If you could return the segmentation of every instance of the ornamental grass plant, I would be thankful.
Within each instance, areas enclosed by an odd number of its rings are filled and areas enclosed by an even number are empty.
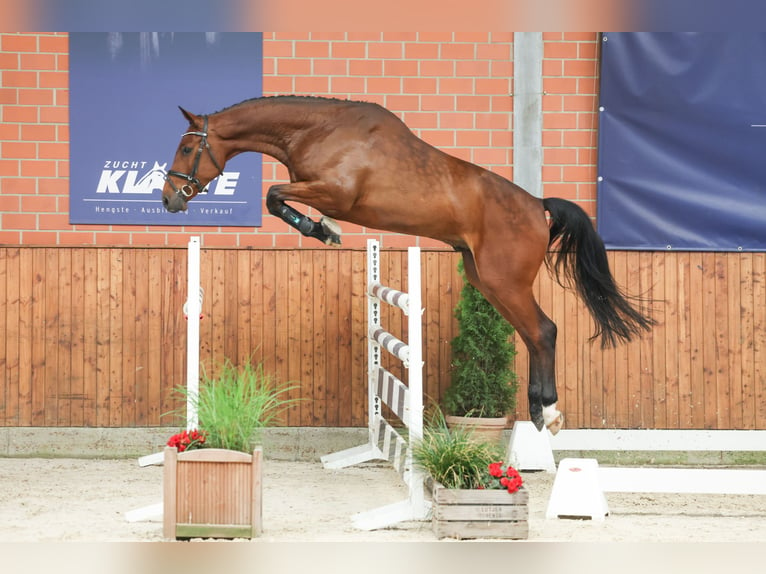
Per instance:
[[[437,482],[449,489],[475,489],[494,488],[497,481],[489,472],[489,467],[501,459],[502,455],[500,446],[495,443],[477,440],[470,429],[459,427],[449,428],[440,409],[435,409],[425,426],[423,439],[413,444],[413,461]]]
[[[254,447],[261,442],[263,428],[272,425],[284,410],[301,399],[287,397],[295,385],[279,384],[273,376],[266,372],[262,364],[249,362],[241,366],[235,366],[228,359],[221,365],[217,377],[209,377],[203,367],[198,395],[191,395],[185,387],[179,387],[178,392],[191,402],[198,414],[199,430],[205,437],[203,448],[219,448],[251,453]]]

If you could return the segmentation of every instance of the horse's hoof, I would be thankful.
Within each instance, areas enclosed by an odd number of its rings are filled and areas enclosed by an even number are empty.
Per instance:
[[[557,434],[563,426],[564,420],[563,415],[556,407],[555,403],[551,405],[543,407],[543,418],[545,425],[551,433],[553,435]]]
[[[331,246],[334,245],[341,245],[341,241],[340,237],[342,233],[342,229],[338,223],[332,219],[325,216],[320,218],[320,224],[325,235],[324,243]]]
[[[538,431],[542,431],[545,427],[545,423],[543,418],[542,415],[536,415],[531,417],[534,425]]]
[[[563,414],[559,413],[559,415],[554,421],[547,425],[548,430],[552,435],[556,435],[562,428],[564,423],[564,419]]]

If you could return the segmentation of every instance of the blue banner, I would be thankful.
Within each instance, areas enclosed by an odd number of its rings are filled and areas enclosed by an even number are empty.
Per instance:
[[[241,154],[228,162],[224,173],[210,184],[208,193],[191,201],[187,212],[172,214],[165,211],[161,202],[161,191],[181,136],[188,124],[179,111],[178,105],[196,114],[208,114],[244,100],[262,95],[262,33],[160,33],[156,32],[96,33],[70,33],[70,224],[144,225],[261,226],[261,155]]]
[[[608,248],[651,250],[766,251],[766,72],[766,34],[674,33],[610,33],[603,36],[600,100],[598,211],[598,229]]]

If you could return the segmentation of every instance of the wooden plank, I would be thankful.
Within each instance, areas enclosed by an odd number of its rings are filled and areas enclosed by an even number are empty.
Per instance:
[[[5,377],[4,388],[5,418],[10,426],[15,426],[19,420],[19,391],[20,369],[20,287],[20,249],[11,247],[7,250],[6,263],[6,297],[5,338],[3,344],[5,353],[3,359],[0,363],[0,370],[4,370]],[[0,402],[4,395],[0,393]]]
[[[259,278],[251,274],[251,258],[255,254],[251,251],[236,251],[236,281],[237,303],[235,308],[236,340],[236,355],[233,359],[239,364],[248,363],[253,357],[254,348],[252,336],[253,328],[252,283],[256,282]]]
[[[143,419],[138,418],[140,424],[148,426],[156,426],[167,422],[162,419],[161,415],[165,412],[162,408],[162,362],[173,358],[163,356],[161,352],[162,346],[163,296],[158,296],[162,291],[162,287],[156,283],[162,278],[162,261],[166,256],[163,250],[147,249],[146,276],[147,299],[146,303],[147,311],[146,319],[147,323],[147,340],[148,346],[145,358],[145,363],[141,372],[144,378],[145,405],[140,412]]]
[[[690,294],[691,290],[690,273],[690,258],[688,253],[680,253],[677,260],[676,292],[678,313],[675,335],[673,339],[678,350],[678,377],[679,411],[678,428],[691,428],[693,417],[693,408],[691,378],[691,366],[692,342],[690,333],[691,327],[691,317]]]
[[[301,272],[301,265],[300,252],[292,250],[281,254],[286,260],[287,281],[285,291],[287,295],[285,319],[286,319],[285,328],[287,335],[287,341],[285,347],[278,347],[278,352],[284,352],[287,358],[286,380],[298,387],[288,393],[289,399],[297,398],[301,396],[303,382],[302,377],[303,372],[301,350],[301,322],[302,297],[300,276]],[[293,403],[286,409],[287,421],[288,426],[300,426],[301,422],[300,415],[300,404]]]
[[[690,344],[690,373],[692,428],[705,429],[704,388],[704,371],[705,367],[703,346],[706,338],[703,323],[704,311],[703,290],[704,292],[702,254],[698,252],[690,253],[689,275],[690,293],[689,298]]]
[[[367,426],[367,374],[366,367],[367,359],[366,326],[367,322],[366,313],[366,269],[365,254],[362,250],[358,252],[352,252],[351,271],[351,328],[354,335],[351,340],[351,365],[348,392],[342,395],[342,402],[351,412],[350,422],[351,426]]]
[[[134,426],[136,418],[136,354],[139,336],[145,340],[145,334],[140,331],[137,326],[137,318],[136,253],[135,249],[123,250],[122,259],[122,280],[121,309],[122,331],[119,335],[122,343],[122,354],[121,375],[122,391],[119,401],[121,416],[121,426]]]
[[[739,313],[734,316],[739,318],[741,338],[741,362],[742,374],[741,378],[742,422],[742,429],[756,429],[755,405],[754,358],[754,310],[755,306],[753,265],[754,257],[752,253],[744,253],[740,256],[741,282],[741,305]]]
[[[766,299],[766,257],[763,253],[760,257],[755,258],[753,266],[753,305],[752,309],[753,315],[753,326],[754,332],[753,343],[754,381],[757,386],[753,392],[755,400],[755,428],[766,428],[766,385],[766,307],[763,303]]]
[[[366,377],[360,380],[354,380],[353,363],[353,343],[357,336],[354,320],[354,311],[355,295],[353,286],[354,276],[352,270],[355,257],[354,253],[349,251],[339,252],[338,271],[338,336],[339,347],[338,366],[338,388],[336,394],[336,405],[338,426],[351,426],[353,419],[352,396],[352,387],[366,387]]]
[[[15,419],[15,427],[26,421],[30,421],[32,413],[32,334],[33,330],[32,307],[34,268],[33,251],[26,249],[20,250],[19,273],[19,360],[18,407]],[[2,312],[0,312],[0,325],[2,322]],[[3,296],[0,288],[0,298]]]
[[[680,396],[679,385],[679,362],[681,355],[679,348],[679,339],[676,335],[679,328],[678,297],[678,276],[679,252],[672,252],[663,255],[663,300],[653,307],[662,309],[663,335],[661,342],[664,354],[666,411],[665,428],[678,428]]]
[[[641,348],[642,366],[640,373],[640,409],[641,413],[640,422],[641,428],[655,428],[655,396],[654,392],[655,376],[652,365],[654,351],[651,337],[642,337],[639,342]],[[653,277],[651,270],[652,260],[652,254],[648,252],[641,252],[638,254],[639,260],[639,276],[640,292],[650,298],[654,298]]]
[[[339,426],[339,410],[340,366],[341,362],[340,355],[348,352],[340,342],[341,338],[340,316],[347,316],[347,311],[342,306],[340,295],[340,277],[341,273],[339,251],[333,250],[328,252],[325,261],[325,301],[326,315],[324,319],[325,334],[323,334],[324,358],[325,366],[324,370],[325,382],[324,396],[325,400],[324,411],[324,425],[332,427]]]
[[[58,379],[57,372],[59,347],[58,342],[59,328],[59,303],[58,294],[60,277],[59,273],[58,258],[59,253],[57,249],[47,248],[45,255],[46,262],[45,266],[47,295],[44,321],[45,327],[45,409],[44,426],[56,426],[58,422]]]
[[[669,313],[666,304],[657,305],[657,323],[654,327],[651,337],[641,337],[650,342],[651,350],[652,396],[653,418],[649,428],[668,428],[668,367],[666,358],[667,348],[666,336]],[[651,256],[651,274],[652,300],[663,301],[665,294],[665,266],[666,254],[662,252],[653,252]]]
[[[703,352],[703,392],[704,428],[716,428],[718,403],[716,371],[717,350],[716,339],[717,320],[716,313],[716,280],[715,257],[714,253],[702,253],[703,278],[705,282],[702,291],[702,297],[704,312],[702,325],[704,337],[702,346]]]
[[[46,355],[45,332],[46,286],[46,258],[44,249],[37,249],[32,253],[34,276],[32,287],[32,341],[31,358],[32,362],[31,383],[31,419],[28,424],[32,426],[45,426],[45,373]]]
[[[299,255],[300,272],[297,278],[300,295],[300,330],[298,350],[301,368],[299,376],[300,386],[299,398],[313,396],[315,372],[313,366],[314,310],[314,272],[312,250],[300,250]],[[313,417],[313,401],[302,401],[297,406],[299,426],[311,426]],[[321,400],[321,396],[315,397]]]
[[[149,253],[154,250],[145,249],[135,249],[134,270],[132,281],[133,286],[131,290],[134,295],[134,319],[136,336],[133,357],[133,406],[132,410],[133,426],[146,426],[148,422],[150,404],[149,399],[150,387],[149,389],[150,367],[149,360],[151,333],[150,313],[149,260]]]
[[[310,397],[314,400],[304,402],[301,408],[310,408],[309,426],[325,426],[327,419],[327,384],[328,380],[327,369],[327,359],[333,344],[331,339],[327,339],[329,310],[332,303],[328,302],[327,287],[328,261],[334,253],[328,250],[312,250],[311,255],[313,274],[310,278],[313,303],[311,308],[313,327],[309,348],[312,355],[311,369],[313,378],[313,387]]]
[[[70,375],[70,412],[68,426],[81,427],[84,423],[85,382],[84,378],[85,358],[85,346],[84,319],[86,302],[85,295],[85,249],[71,249],[71,256],[72,269],[71,274],[70,317],[70,344],[69,353]]]
[[[109,381],[108,385],[109,391],[109,426],[117,427],[123,425],[122,399],[123,389],[122,369],[123,365],[123,320],[122,311],[124,298],[124,286],[123,273],[124,249],[116,249],[111,252],[109,294],[109,313],[110,317],[109,328]]]

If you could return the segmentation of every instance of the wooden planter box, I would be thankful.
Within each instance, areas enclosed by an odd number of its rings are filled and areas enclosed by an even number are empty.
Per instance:
[[[166,538],[254,538],[262,533],[262,451],[260,447],[251,454],[222,449],[201,449],[178,453],[176,448],[166,447],[164,451],[163,491],[163,533]]]
[[[528,519],[529,514],[528,503],[529,498],[528,491],[523,487],[515,493],[510,494],[505,490],[477,490],[447,489],[435,481],[432,485],[433,516],[432,525],[437,538],[475,539],[480,538],[527,539],[529,530]]]

